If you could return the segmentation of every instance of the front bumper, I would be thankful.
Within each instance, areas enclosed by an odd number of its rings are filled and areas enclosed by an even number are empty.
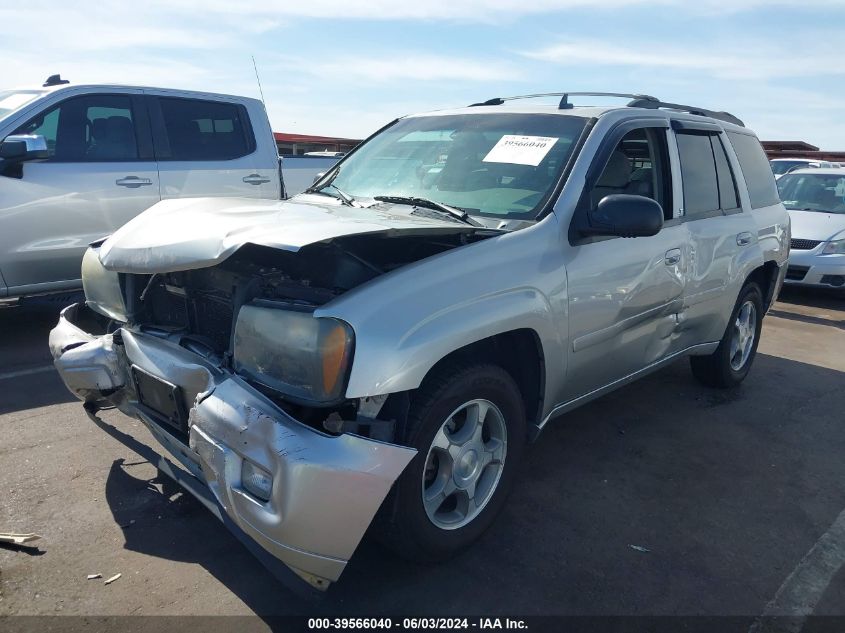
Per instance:
[[[416,450],[347,434],[331,437],[297,421],[233,373],[178,345],[178,341],[124,328],[111,335],[93,336],[76,325],[85,307],[77,304],[65,309],[49,338],[55,365],[66,385],[89,409],[114,406],[126,414],[139,419],[190,474],[208,487],[229,519],[259,545],[315,587],[323,590],[339,577],[390,488],[413,457]],[[131,367],[178,386],[177,396],[188,415],[187,444],[157,419],[157,415],[140,402]],[[241,469],[245,458],[272,474],[273,483],[270,501],[264,502],[249,494],[241,485]]]
[[[825,244],[821,244],[811,251],[801,251],[791,250],[789,257],[787,274],[785,284],[832,288],[845,288],[845,255],[819,255]]]

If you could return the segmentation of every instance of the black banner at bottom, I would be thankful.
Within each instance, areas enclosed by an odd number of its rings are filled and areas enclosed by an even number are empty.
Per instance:
[[[261,633],[269,631],[438,631],[502,631],[548,633],[845,633],[845,616],[777,617],[701,616],[379,616],[67,616],[0,616],[0,633],[57,633],[74,632],[97,633],[160,633],[165,632],[188,633]]]

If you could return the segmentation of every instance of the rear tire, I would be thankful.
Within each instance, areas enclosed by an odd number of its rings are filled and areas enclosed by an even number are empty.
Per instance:
[[[489,364],[449,364],[428,377],[414,394],[402,443],[417,449],[417,454],[397,481],[383,508],[388,514],[377,528],[379,539],[403,557],[418,561],[437,561],[449,558],[467,547],[487,529],[503,506],[522,455],[527,435],[523,401],[517,385],[509,374],[500,367]]]
[[[748,282],[741,290],[724,335],[717,349],[709,356],[691,356],[690,361],[692,372],[699,381],[708,386],[719,388],[728,388],[738,385],[747,375],[755,357],[762,327],[763,309],[762,291],[756,282]]]

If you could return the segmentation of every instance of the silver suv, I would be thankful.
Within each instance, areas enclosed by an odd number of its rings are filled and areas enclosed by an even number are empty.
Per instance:
[[[176,460],[159,465],[215,510],[235,533],[254,542],[321,590],[338,579],[369,524],[404,556],[440,560],[467,546],[488,527],[503,504],[527,445],[553,418],[682,357],[689,355],[694,375],[708,386],[733,387],[745,378],[754,359],[764,315],[782,285],[790,240],[789,216],[779,200],[774,178],[758,139],[733,116],[631,94],[623,107],[573,107],[565,94],[556,105],[530,105],[527,100],[494,99],[468,107],[400,118],[377,132],[299,197],[278,202],[237,199],[192,199],[153,207],[86,252],[82,271],[87,302],[65,309],[49,340],[57,369],[92,416],[110,406],[140,420]]]

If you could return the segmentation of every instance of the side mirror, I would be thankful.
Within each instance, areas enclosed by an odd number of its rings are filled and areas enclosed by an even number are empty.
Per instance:
[[[39,159],[45,159],[49,157],[47,143],[45,137],[41,135],[10,135],[0,143],[0,159],[12,162],[18,162]]]
[[[324,171],[316,174],[312,182],[312,185],[317,183],[317,182],[325,176],[326,172]]]
[[[663,225],[664,217],[662,208],[659,203],[650,198],[636,195],[618,194],[612,194],[601,199],[592,215],[592,226],[587,232],[592,235],[603,235],[623,237],[642,237],[655,235],[660,231]]]

